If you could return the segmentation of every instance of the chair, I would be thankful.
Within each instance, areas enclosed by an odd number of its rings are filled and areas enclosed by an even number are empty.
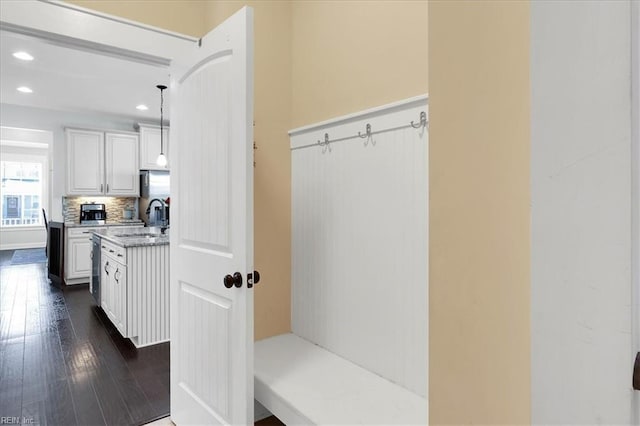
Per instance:
[[[49,255],[49,226],[45,209],[43,207],[42,210],[44,224],[46,231],[46,242],[45,251],[47,259],[48,259]]]

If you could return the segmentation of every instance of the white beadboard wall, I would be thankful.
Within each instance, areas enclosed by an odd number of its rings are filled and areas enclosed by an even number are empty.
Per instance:
[[[372,132],[419,122],[421,110],[427,112],[427,96],[421,96],[337,119],[291,131],[292,164],[292,328],[294,333],[324,348],[422,396],[427,397],[428,369],[428,130],[408,127],[375,135],[370,139],[355,138],[331,144],[331,150],[318,146],[300,148],[324,139],[325,132],[334,140],[365,131],[366,124],[370,122]]]
[[[163,245],[139,247],[132,247],[127,249],[127,300],[132,301],[128,305],[127,319],[128,334],[137,347],[141,347],[162,342],[169,340],[169,257],[170,245]]]

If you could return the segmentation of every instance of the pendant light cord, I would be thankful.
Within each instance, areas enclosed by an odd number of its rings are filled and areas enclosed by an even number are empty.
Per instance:
[[[160,103],[161,120],[160,125],[161,133],[160,137],[161,141],[161,150],[160,154],[164,156],[163,139],[163,92],[167,87],[163,85],[158,85],[157,88],[160,89],[161,95],[161,105]]]

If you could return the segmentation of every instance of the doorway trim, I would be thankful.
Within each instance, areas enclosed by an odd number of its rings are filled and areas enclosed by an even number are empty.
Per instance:
[[[122,18],[59,2],[29,1],[2,1],[0,5],[0,29],[25,36],[38,38],[51,43],[79,50],[83,50],[115,57],[130,61],[146,63],[168,68],[171,60],[181,52],[198,42],[197,38],[165,30]]]
[[[631,360],[635,360],[636,353],[640,351],[640,3],[632,0],[631,27],[631,138],[631,163],[632,179],[631,186],[632,190],[631,199],[631,227],[632,231],[631,254],[632,298],[632,351]],[[632,391],[632,424],[640,424],[640,391]]]

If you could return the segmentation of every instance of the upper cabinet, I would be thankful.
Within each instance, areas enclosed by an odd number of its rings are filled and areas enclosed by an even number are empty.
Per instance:
[[[68,195],[104,195],[104,133],[95,131],[71,129],[66,129],[67,170],[67,184],[66,191]]]
[[[168,164],[164,167],[157,165],[156,160],[161,151],[160,127],[141,124],[139,124],[140,140],[140,157],[139,170],[168,170],[171,162],[169,151],[169,129],[165,127],[163,130],[163,137],[164,153],[168,160]]]
[[[139,171],[138,166],[139,158],[138,137],[137,133],[117,132],[106,132],[66,128],[67,156],[67,195],[91,195],[124,196],[135,197],[139,196]]]

